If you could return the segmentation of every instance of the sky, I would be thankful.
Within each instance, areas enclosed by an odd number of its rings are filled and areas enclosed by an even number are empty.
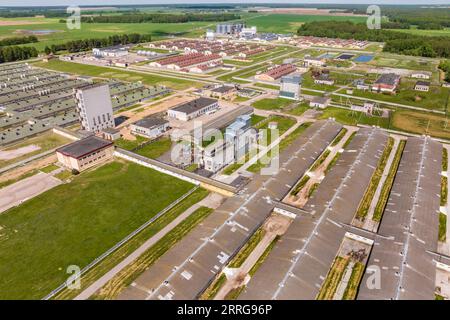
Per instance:
[[[325,0],[323,1],[317,0],[248,0],[170,0],[0,0],[0,6],[34,6],[67,5],[107,5],[130,4],[165,4],[180,3],[184,4],[193,3],[260,3],[322,3],[336,3],[359,4],[425,4],[429,5],[434,4],[448,4],[448,0],[399,0],[395,1],[391,0]]]

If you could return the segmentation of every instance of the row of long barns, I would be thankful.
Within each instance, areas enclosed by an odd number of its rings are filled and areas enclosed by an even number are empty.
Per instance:
[[[156,48],[174,51],[183,51],[187,53],[217,54],[224,58],[245,58],[265,51],[274,49],[276,47],[269,45],[262,45],[251,43],[242,43],[217,40],[212,41],[206,40],[177,39],[175,40],[158,42],[156,43],[151,43],[147,46],[150,48]]]
[[[440,201],[440,182],[442,159],[442,144],[427,137],[412,137],[408,138],[378,232],[369,231],[352,225],[355,214],[387,145],[389,136],[386,132],[376,128],[360,128],[302,210],[291,208],[295,216],[287,231],[275,245],[265,260],[247,284],[239,299],[312,299],[316,298],[341,247],[347,238],[360,239],[369,247],[369,256],[356,299],[435,299],[436,267],[437,262],[450,265],[448,258],[437,253]],[[199,226],[151,267],[120,295],[120,299],[194,299],[199,297],[272,212],[278,208],[291,210],[282,200],[339,133],[343,126],[331,120],[316,122],[279,155],[279,171],[269,176],[255,175],[249,184],[238,194],[228,199]],[[371,286],[370,278],[375,267],[379,272],[381,287]]]
[[[7,145],[38,134],[58,126],[67,126],[78,122],[79,117],[76,108],[76,102],[74,96],[74,90],[91,85],[92,81],[87,78],[76,77],[66,74],[59,73],[33,67],[27,64],[20,63],[0,66],[0,145]],[[118,109],[158,95],[167,91],[165,87],[160,86],[154,87],[146,87],[139,83],[133,83],[109,82],[113,109]]]

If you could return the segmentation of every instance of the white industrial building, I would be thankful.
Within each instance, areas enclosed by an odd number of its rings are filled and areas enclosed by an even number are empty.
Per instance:
[[[300,74],[295,74],[291,75],[285,76],[281,78],[281,84],[279,93],[279,97],[289,99],[296,100],[300,100],[301,83],[302,79]]]
[[[92,51],[93,55],[97,57],[105,57],[114,58],[123,57],[127,55],[129,53],[127,49],[123,47],[111,47],[107,48],[93,48]]]
[[[245,156],[249,151],[257,142],[257,133],[255,129],[251,127],[251,119],[250,115],[243,115],[238,117],[235,121],[226,128],[224,139],[218,141],[210,145],[204,149],[201,157],[200,162],[204,166],[205,170],[212,172],[216,172],[218,171],[227,165],[237,161]]]
[[[314,107],[321,108],[321,109],[326,108],[329,104],[331,100],[331,98],[327,97],[315,97],[310,103],[310,107]]]
[[[77,102],[77,109],[82,128],[84,130],[95,132],[99,132],[107,128],[112,128],[115,126],[114,122],[113,111],[109,87],[106,83],[106,85],[94,85],[84,88],[75,90],[75,95]]]
[[[431,77],[431,72],[420,71],[416,71],[417,72],[413,72],[411,75],[412,78],[421,79],[430,79]]]
[[[183,121],[188,121],[195,118],[208,113],[213,112],[219,108],[218,100],[202,97],[196,99],[180,105],[175,107],[168,110],[168,117],[176,119]]]
[[[239,35],[244,38],[248,37],[252,37],[256,35],[257,33],[257,27],[255,26],[251,26],[253,27],[246,28],[242,28],[242,29]]]
[[[169,129],[169,122],[165,119],[154,117],[146,117],[132,124],[131,124],[130,128],[132,133],[138,135],[146,137],[152,139],[159,137]]]

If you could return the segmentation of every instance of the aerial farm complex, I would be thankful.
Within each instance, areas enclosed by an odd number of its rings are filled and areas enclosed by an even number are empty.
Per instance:
[[[450,134],[447,117],[450,98],[450,85],[441,74],[439,58],[402,55],[383,52],[384,42],[323,37],[282,32],[241,20],[206,22],[193,35],[176,33],[146,41],[105,44],[82,50],[48,50],[29,60],[0,63],[0,299],[249,300],[383,300],[450,299],[450,235],[448,189]],[[73,287],[68,279],[75,272],[82,285]]]

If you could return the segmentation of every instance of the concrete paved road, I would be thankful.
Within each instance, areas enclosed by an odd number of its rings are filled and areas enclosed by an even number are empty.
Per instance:
[[[25,179],[19,181],[11,185],[4,188],[0,189],[0,213],[20,204],[25,201],[38,195],[62,183],[61,181],[51,175],[44,173],[39,173],[35,175]]]

